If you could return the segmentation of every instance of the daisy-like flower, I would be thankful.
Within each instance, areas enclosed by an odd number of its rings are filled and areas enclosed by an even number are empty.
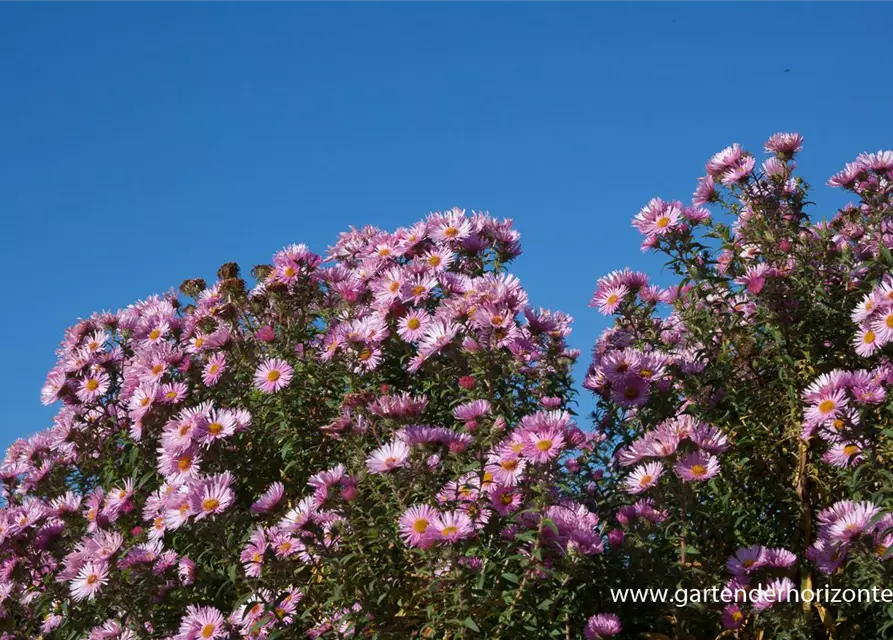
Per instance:
[[[816,396],[814,401],[807,409],[804,416],[805,423],[810,426],[820,425],[829,423],[840,416],[842,410],[846,408],[848,404],[848,400],[845,392],[841,389],[827,391]]]
[[[421,309],[417,309],[409,312],[398,321],[398,335],[407,342],[416,342],[423,337],[427,328],[430,318],[427,312]]]
[[[726,564],[728,571],[733,575],[737,577],[742,577],[751,573],[766,564],[767,554],[765,548],[759,545],[755,545],[738,549],[735,555],[729,558]]]
[[[203,369],[202,382],[209,387],[216,385],[222,375],[226,370],[227,365],[225,353],[217,352],[210,357]]]
[[[223,439],[234,434],[236,429],[236,422],[235,417],[231,411],[225,410],[213,410],[208,416],[207,420],[202,422],[196,434],[197,441],[203,445],[208,446],[217,440]]]
[[[714,179],[712,175],[708,175],[698,179],[698,185],[693,195],[692,202],[694,206],[699,207],[714,201],[717,197]]]
[[[709,159],[706,165],[707,172],[712,176],[716,177],[723,173],[728,168],[737,163],[741,156],[742,152],[742,147],[737,143],[734,144],[717,153]]]
[[[437,510],[427,505],[415,505],[408,508],[400,517],[398,522],[401,536],[408,546],[425,548],[433,542],[432,533],[432,526],[437,520],[439,514]]]
[[[721,182],[726,185],[734,184],[741,181],[754,170],[755,162],[755,158],[752,156],[746,156],[740,160],[733,166],[727,169],[721,176]]]
[[[844,505],[837,520],[830,525],[827,531],[828,538],[834,543],[845,546],[849,544],[854,540],[867,532],[867,528],[872,518],[880,513],[880,509],[872,503],[865,501],[857,503],[848,503]]]
[[[758,591],[759,594],[752,604],[754,611],[762,611],[772,607],[776,603],[788,601],[791,592],[795,590],[795,586],[790,578],[784,577],[774,580],[766,585],[761,586]]]
[[[790,159],[802,149],[803,140],[803,136],[798,133],[782,133],[781,132],[773,135],[768,139],[764,146],[765,151],[778,154],[786,159]]]
[[[600,640],[613,637],[621,632],[622,628],[619,618],[614,614],[606,613],[602,613],[593,616],[588,619],[584,631],[585,640]]]
[[[224,617],[220,611],[213,607],[196,607],[191,605],[187,607],[187,612],[181,621],[179,638],[194,640],[211,640],[224,637],[226,633]]]
[[[251,507],[250,509],[252,513],[266,513],[273,509],[282,499],[284,492],[284,485],[280,482],[273,482],[267,489]]]
[[[545,429],[526,434],[526,441],[524,449],[524,454],[527,458],[536,463],[542,463],[547,462],[560,454],[564,448],[565,440],[564,435],[559,431],[555,429]]]
[[[864,357],[870,356],[882,346],[877,335],[871,328],[860,330],[853,341],[853,345],[857,354]]]
[[[740,607],[735,604],[729,604],[723,611],[721,619],[724,629],[737,629],[744,625],[745,620],[745,616]]]
[[[719,473],[720,465],[716,457],[701,451],[699,451],[682,457],[674,466],[674,470],[677,476],[683,480],[689,482],[704,481],[714,477]]]
[[[460,540],[473,536],[474,532],[474,526],[469,516],[461,510],[438,513],[432,523],[432,536],[436,541],[444,543],[454,543]]]
[[[287,386],[293,378],[293,368],[286,362],[281,359],[275,358],[266,360],[259,366],[254,375],[254,381],[256,388],[265,393],[273,393],[278,391]]]
[[[495,489],[489,493],[490,501],[492,507],[500,516],[507,516],[520,508],[523,498],[521,491],[514,487],[497,485]]]
[[[823,456],[823,461],[829,464],[842,468],[855,467],[864,460],[863,449],[859,444],[852,442],[835,442]]]
[[[420,257],[421,263],[433,271],[438,272],[446,270],[451,265],[455,258],[455,254],[447,248],[442,248],[429,251]]]
[[[878,343],[884,344],[893,341],[893,307],[888,307],[879,312],[877,320],[871,326],[871,330],[876,334]]]
[[[385,473],[401,467],[406,466],[410,451],[409,446],[403,441],[398,439],[373,451],[367,459],[366,463],[368,470],[372,473]]]
[[[650,396],[650,387],[649,383],[638,375],[628,375],[618,382],[612,385],[612,397],[615,401],[624,406],[640,406],[646,404]]]
[[[654,198],[633,218],[633,226],[639,230],[642,234],[651,237],[670,233],[678,229],[682,213],[681,203],[675,202],[666,202],[659,198]]]
[[[624,481],[625,488],[627,492],[634,494],[642,493],[657,484],[664,471],[663,465],[660,462],[654,461],[638,466]]]
[[[598,289],[590,302],[590,307],[597,307],[602,314],[609,315],[615,313],[621,304],[626,298],[629,293],[629,289],[624,285],[617,285]]]
[[[87,562],[80,570],[75,578],[70,584],[70,588],[71,594],[74,600],[78,601],[86,599],[91,601],[96,595],[108,582],[108,565],[104,562]]]
[[[234,495],[231,486],[235,480],[231,473],[228,471],[221,474],[216,474],[206,478],[192,488],[189,498],[191,508],[195,515],[195,521],[218,514],[226,510],[234,502]]]
[[[97,368],[94,370],[90,370],[79,383],[76,392],[77,397],[83,402],[91,402],[102,396],[108,391],[110,384],[110,379],[108,374],[103,369]]]
[[[505,447],[494,453],[489,455],[487,469],[491,470],[495,484],[511,487],[517,486],[526,468],[526,461],[513,451],[511,447]]]

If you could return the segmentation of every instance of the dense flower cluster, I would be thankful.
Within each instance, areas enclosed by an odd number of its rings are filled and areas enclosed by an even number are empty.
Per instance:
[[[484,627],[503,633],[521,621],[503,617],[490,600],[531,598],[555,579],[582,579],[584,558],[603,553],[604,526],[578,493],[559,484],[565,458],[590,450],[600,439],[580,429],[566,408],[571,397],[568,372],[578,354],[566,346],[571,319],[565,314],[532,308],[520,283],[501,266],[521,251],[512,223],[455,209],[391,233],[368,227],[343,234],[324,260],[303,245],[290,245],[253,270],[257,283],[249,291],[234,264],[221,266],[216,284],[187,280],[180,289],[193,303],[172,293],[147,299],[115,313],[101,312],[69,328],[41,395],[44,403],[63,402],[52,428],[11,445],[1,466],[5,506],[0,511],[0,581],[5,621],[19,637],[61,632],[95,638],[262,638],[291,628],[312,638],[360,636],[397,637],[452,628],[457,615],[462,632]],[[444,589],[467,575],[480,575],[483,591]],[[585,624],[585,609],[564,616],[578,628]]]
[[[715,611],[726,630],[742,630],[750,637],[808,638],[850,629],[853,617],[860,619],[862,633],[884,636],[893,623],[881,609],[862,611],[807,605],[795,625],[782,603],[794,587],[821,585],[818,569],[826,585],[869,586],[889,574],[891,535],[893,419],[887,400],[893,369],[884,348],[893,340],[893,152],[864,153],[827,183],[853,191],[861,202],[844,207],[829,221],[812,222],[806,212],[808,185],[794,173],[804,139],[797,133],[776,133],[763,146],[770,156],[761,163],[738,143],[711,156],[689,204],[654,197],[631,221],[644,237],[642,248],[665,254],[668,268],[678,279],[668,286],[653,285],[645,274],[623,269],[600,278],[590,304],[615,320],[597,341],[584,386],[595,393],[600,404],[596,416],[610,450],[599,449],[605,472],[592,475],[601,494],[614,504],[622,530],[609,532],[608,542],[624,555],[631,573],[650,577],[656,565],[665,573],[665,586],[709,587],[725,580],[720,569],[724,564],[733,575],[727,589],[757,585],[769,596],[757,602],[737,601]],[[716,621],[655,606],[649,612],[635,611],[624,623],[641,631],[715,636]],[[671,619],[662,629],[646,617]]]
[[[0,464],[0,627],[3,640],[38,637],[71,639],[368,638],[581,637],[594,640],[618,636],[779,638],[886,637],[893,620],[883,609],[787,603],[794,587],[875,586],[890,576],[893,553],[893,422],[888,391],[893,379],[893,151],[862,154],[828,182],[859,197],[829,220],[811,221],[807,185],[794,171],[804,140],[797,133],[779,133],[766,140],[764,161],[735,143],[711,157],[689,203],[654,198],[632,219],[646,249],[664,254],[674,282],[658,286],[644,273],[622,269],[598,279],[590,305],[614,319],[595,344],[583,387],[596,394],[595,429],[581,428],[573,411],[571,317],[535,307],[506,265],[522,251],[511,221],[453,208],[391,233],[370,226],[343,233],[323,257],[303,245],[289,245],[253,269],[250,287],[234,263],[223,264],[213,285],[196,278],[114,313],[99,312],[68,329],[40,395],[44,404],[61,404],[51,428],[13,443]],[[605,595],[616,586],[723,588],[763,595],[681,610],[666,602],[614,602]]]

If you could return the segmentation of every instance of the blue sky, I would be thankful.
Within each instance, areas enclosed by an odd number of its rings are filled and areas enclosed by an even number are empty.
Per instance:
[[[0,250],[4,299],[0,315],[1,445],[48,426],[54,410],[39,405],[39,390],[65,326],[99,308],[115,309],[196,276],[211,277],[221,262],[261,263],[285,243],[305,241],[320,253],[349,225],[375,224],[390,229],[454,204],[514,218],[526,251],[515,265],[535,304],[569,311],[577,319],[572,344],[586,352],[607,322],[586,304],[597,276],[624,265],[659,272],[660,261],[640,253],[630,219],[651,196],[688,199],[708,155],[735,140],[754,150],[774,131],[796,130],[807,136],[800,170],[817,188],[815,199],[825,214],[846,200],[820,184],[857,153],[893,144],[893,89],[887,79],[892,56],[888,42],[893,6],[886,4],[606,4],[341,4],[1,4],[0,9]]]

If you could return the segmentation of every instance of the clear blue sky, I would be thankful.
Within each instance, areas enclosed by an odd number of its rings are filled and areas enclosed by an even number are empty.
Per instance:
[[[800,168],[817,186],[859,152],[893,145],[890,30],[893,4],[428,4],[2,4],[0,8],[0,264],[3,276],[0,446],[48,425],[53,410],[40,407],[38,393],[65,326],[99,308],[115,309],[196,276],[210,277],[223,261],[257,264],[286,243],[304,241],[321,253],[349,224],[395,227],[454,204],[516,219],[526,251],[515,267],[537,305],[565,309],[577,318],[572,343],[586,352],[606,321],[586,305],[596,277],[619,266],[659,270],[657,259],[642,255],[629,219],[650,197],[689,198],[708,155],[735,140],[754,149],[775,130],[798,130],[807,137]],[[841,195],[821,186],[815,198],[826,212],[843,203]]]

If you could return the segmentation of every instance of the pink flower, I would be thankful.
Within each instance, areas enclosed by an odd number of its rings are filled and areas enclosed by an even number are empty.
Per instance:
[[[78,601],[86,599],[92,600],[101,589],[104,586],[108,583],[108,567],[107,563],[99,561],[100,562],[87,562],[80,570],[75,578],[70,585],[71,594],[74,600]]]
[[[273,482],[267,489],[251,507],[250,509],[252,513],[265,513],[273,509],[282,499],[284,492],[284,485],[280,482]]]
[[[675,474],[685,481],[691,482],[704,481],[714,477],[719,473],[720,465],[716,457],[700,451],[684,456],[678,461],[674,467]]]
[[[187,614],[182,618],[178,638],[182,640],[212,640],[226,636],[225,621],[221,612],[213,607],[196,607],[191,605],[187,607]]]
[[[275,334],[273,329],[271,325],[266,325],[260,329],[256,332],[255,336],[258,341],[267,343],[275,341]]]
[[[524,455],[529,459],[536,463],[544,463],[560,455],[564,447],[565,441],[564,435],[559,431],[555,429],[546,429],[544,430],[536,431],[526,434],[526,441],[524,449]]]
[[[592,616],[588,619],[584,632],[585,640],[600,640],[612,637],[620,633],[622,628],[619,618],[615,614],[605,613]]]
[[[195,515],[195,521],[219,514],[226,510],[234,502],[234,494],[231,487],[236,478],[228,471],[221,474],[217,474],[206,478],[192,488],[189,499],[191,508]]]
[[[438,513],[436,509],[426,505],[415,505],[407,509],[399,518],[400,535],[408,546],[417,547],[429,547],[433,540],[431,535],[433,531],[432,524],[437,521]]]
[[[408,445],[403,441],[398,439],[377,449],[370,454],[366,461],[367,467],[371,473],[385,473],[406,466],[410,451]]]
[[[264,361],[257,369],[254,376],[254,381],[256,388],[265,393],[274,393],[288,386],[293,376],[293,370],[291,366],[282,359],[275,358]]]
[[[641,493],[656,485],[664,471],[663,465],[659,462],[655,461],[638,466],[624,481],[624,485],[627,492],[634,494]]]
[[[203,370],[202,380],[205,385],[209,387],[216,385],[222,375],[226,370],[227,365],[225,353],[217,352],[210,357]]]
[[[474,529],[472,521],[464,511],[458,510],[438,514],[432,523],[432,535],[436,541],[444,543],[454,543],[460,540],[474,536]]]

